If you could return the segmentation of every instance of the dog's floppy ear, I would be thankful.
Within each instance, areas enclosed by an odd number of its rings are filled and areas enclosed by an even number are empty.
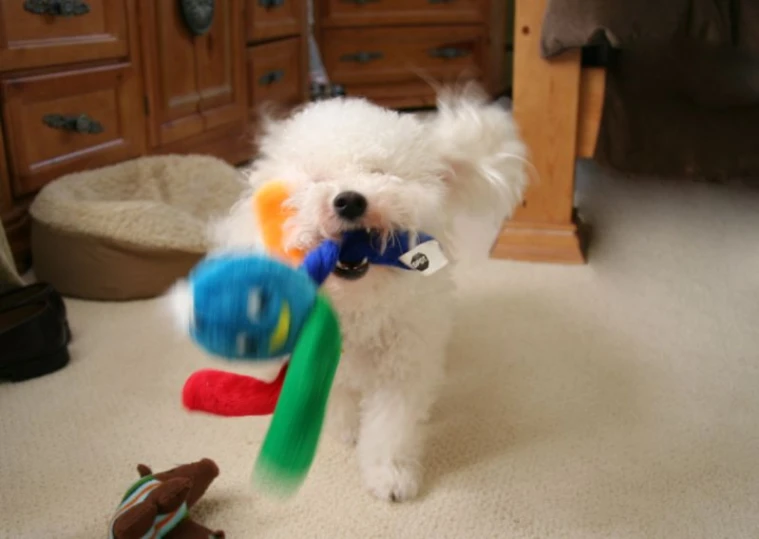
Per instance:
[[[510,113],[497,103],[492,103],[478,86],[470,84],[460,88],[442,90],[438,96],[438,112],[429,119],[429,127],[436,149],[445,166],[445,180],[449,187],[452,203],[461,209],[477,212],[490,210],[505,214],[510,213],[521,201],[527,180],[526,167],[526,148],[519,136],[517,127]]]

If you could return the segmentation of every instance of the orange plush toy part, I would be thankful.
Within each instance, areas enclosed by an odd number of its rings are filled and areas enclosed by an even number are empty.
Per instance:
[[[284,246],[284,226],[286,221],[294,215],[294,210],[287,207],[286,202],[290,196],[290,192],[285,183],[277,180],[272,180],[259,187],[252,199],[252,209],[258,220],[258,224],[264,245],[267,251],[278,258],[295,266],[300,265],[306,255],[302,251],[294,249],[285,251]]]

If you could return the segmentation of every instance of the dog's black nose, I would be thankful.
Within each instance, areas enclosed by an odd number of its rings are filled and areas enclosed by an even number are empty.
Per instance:
[[[337,195],[333,201],[333,205],[338,216],[347,220],[357,220],[365,214],[368,204],[366,198],[360,193],[353,191],[345,191]]]

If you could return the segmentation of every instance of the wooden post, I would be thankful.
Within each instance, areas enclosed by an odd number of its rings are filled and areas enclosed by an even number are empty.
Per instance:
[[[514,82],[514,115],[530,153],[529,158],[535,169],[530,172],[532,179],[523,204],[504,225],[491,251],[492,257],[541,262],[583,263],[585,259],[573,211],[575,161],[577,154],[578,119],[581,85],[581,59],[579,50],[570,51],[549,61],[540,56],[540,39],[542,22],[547,0],[516,0]]]
[[[20,275],[29,268],[31,256],[29,237],[29,226],[30,220],[26,211],[25,205],[19,206],[14,205],[10,174],[6,164],[5,145],[3,138],[3,125],[0,121],[0,221],[4,230],[5,239],[2,243],[7,243],[15,260],[16,269]]]

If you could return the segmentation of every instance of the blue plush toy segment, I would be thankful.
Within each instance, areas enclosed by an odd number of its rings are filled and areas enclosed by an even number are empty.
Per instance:
[[[370,264],[390,266],[406,270],[410,269],[398,259],[412,248],[412,235],[404,231],[397,232],[388,238],[387,244],[383,247],[381,236],[375,232],[370,232],[362,229],[345,232],[340,243],[330,240],[323,241],[316,249],[309,252],[304,260],[302,267],[320,287],[333,270],[338,261],[356,264],[366,259]],[[423,243],[434,238],[423,233],[417,233],[415,244]]]
[[[382,245],[382,237],[376,232],[370,232],[362,229],[346,232],[343,237],[339,258],[341,262],[357,263],[366,258],[370,264],[393,266],[406,270],[410,269],[398,259],[417,245],[433,239],[431,236],[420,232],[416,234],[415,241],[412,246],[412,234],[406,231],[397,231],[389,237],[385,246]]]
[[[317,286],[321,286],[335,268],[340,252],[340,245],[336,242],[332,240],[326,240],[316,248],[308,252],[301,266],[313,280]]]
[[[284,356],[291,353],[303,324],[308,316],[316,298],[316,286],[309,276],[265,255],[225,254],[203,260],[194,268],[189,277],[190,288],[193,298],[192,337],[201,347],[211,354],[229,359],[254,360]]]
[[[206,259],[197,265],[190,275],[190,287],[193,298],[193,320],[191,334],[198,344],[211,354],[231,359],[257,360],[284,356],[291,353],[300,330],[314,303],[318,287],[326,280],[338,262],[357,263],[366,259],[369,263],[410,270],[398,259],[415,245],[430,240],[430,236],[419,232],[414,242],[410,233],[402,231],[394,233],[383,247],[381,235],[363,229],[346,232],[340,242],[327,240],[308,253],[299,271],[264,254],[250,254],[228,253]]]

